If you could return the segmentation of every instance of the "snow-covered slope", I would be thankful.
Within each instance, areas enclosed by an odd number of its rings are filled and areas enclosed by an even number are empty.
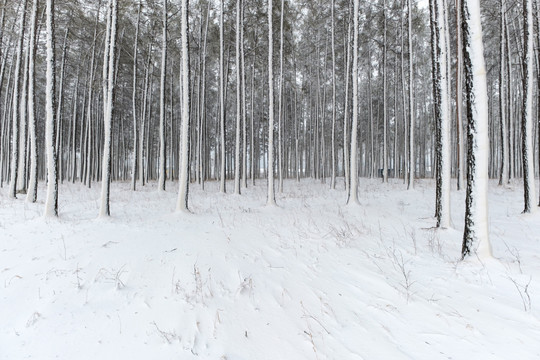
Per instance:
[[[540,359],[540,255],[540,215],[521,215],[522,201],[521,184],[507,189],[490,184],[490,231],[495,259],[483,264],[476,258],[460,263],[464,194],[452,191],[452,215],[454,229],[439,231],[433,230],[434,183],[420,180],[413,191],[405,191],[401,181],[386,185],[364,179],[360,181],[360,205],[346,207],[342,181],[337,191],[328,190],[328,185],[308,180],[285,182],[285,194],[276,194],[279,208],[266,208],[266,182],[244,190],[241,196],[218,194],[218,184],[208,183],[206,192],[193,185],[189,192],[193,214],[175,213],[176,192],[158,193],[154,184],[132,193],[127,183],[111,185],[111,219],[97,219],[99,192],[79,185],[60,185],[60,219],[43,219],[43,203],[31,204],[8,198],[6,189],[0,189],[0,359],[247,359]],[[39,196],[43,200],[45,189],[40,187]]]

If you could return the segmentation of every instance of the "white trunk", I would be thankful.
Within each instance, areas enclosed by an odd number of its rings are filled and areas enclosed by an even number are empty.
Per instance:
[[[148,49],[148,55],[145,72],[144,92],[142,106],[143,106],[139,128],[139,138],[138,173],[140,185],[144,186],[145,182],[145,174],[146,176],[144,157],[145,141],[146,131],[146,127],[145,127],[148,103],[148,94],[150,91],[150,76],[153,69],[151,60],[152,46],[153,45],[149,44]]]
[[[332,143],[331,154],[332,158],[331,165],[332,169],[331,178],[331,188],[335,190],[336,165],[335,142],[336,111],[336,90],[335,67],[335,50],[334,27],[334,10],[335,0],[332,0],[331,9],[331,41],[332,63],[332,124],[331,139]]]
[[[241,14],[240,41],[241,65],[242,87],[242,119],[243,127],[242,166],[242,183],[245,189],[247,186],[247,130],[246,107],[246,96],[245,73],[245,65],[244,42],[244,8],[242,5]]]
[[[37,198],[38,168],[38,158],[35,119],[35,61],[36,39],[38,0],[33,0],[30,29],[29,63],[28,92],[28,101],[27,105],[30,140],[30,155],[31,153],[29,184],[26,201],[31,202],[36,202]]]
[[[272,0],[268,0],[267,12],[268,18],[268,112],[269,116],[268,139],[267,157],[268,175],[268,186],[267,205],[276,205],[274,186],[274,147],[273,143],[274,131],[274,96],[273,81],[274,83],[273,74],[273,41],[272,18]]]
[[[506,26],[505,22],[506,14],[506,0],[500,0],[501,4],[500,19],[501,23],[500,30],[501,34],[500,43],[500,65],[499,90],[500,112],[501,149],[502,153],[501,160],[501,164],[499,181],[499,185],[506,185],[509,180],[509,155],[508,132],[508,126],[506,114],[506,87],[510,85],[507,81],[506,76],[506,45],[505,43],[507,34],[506,33]]]
[[[461,45],[462,43],[461,18],[461,0],[456,0],[457,41],[456,88],[456,110],[457,144],[457,189],[460,190],[463,188],[465,171],[464,170],[464,146],[463,123],[463,50]]]
[[[414,189],[414,180],[416,168],[416,161],[414,151],[414,139],[415,119],[414,98],[414,94],[413,83],[414,85],[413,56],[412,31],[412,6],[413,0],[408,0],[408,36],[409,58],[409,135],[409,149],[408,156],[409,154],[408,165],[408,189]]]
[[[387,98],[386,100],[387,86],[387,46],[386,42],[387,40],[387,32],[386,9],[386,1],[383,1],[383,18],[384,24],[383,47],[383,107],[383,182],[387,183],[388,179],[388,164],[387,135]]]
[[[235,141],[234,182],[234,194],[240,194],[241,154],[241,121],[242,117],[241,96],[241,76],[240,53],[240,46],[241,8],[241,0],[236,0],[236,50],[235,54],[236,64],[236,137]]]
[[[57,123],[56,128],[56,143],[57,161],[58,161],[57,168],[58,176],[63,182],[63,119],[62,115],[63,111],[64,87],[65,68],[67,52],[67,40],[69,32],[69,27],[65,31],[63,44],[62,51],[62,58],[60,68],[60,77],[58,82],[59,86],[57,102],[57,114],[56,119]]]
[[[160,89],[160,123],[159,127],[160,145],[159,168],[158,191],[165,191],[166,185],[166,148],[165,125],[165,95],[167,52],[167,0],[163,0],[163,10],[162,19],[163,23],[162,30],[162,53],[161,66]]]
[[[450,105],[449,82],[447,43],[448,39],[446,35],[447,29],[447,20],[446,5],[444,0],[437,0],[438,12],[438,45],[439,49],[438,56],[438,60],[440,76],[440,113],[441,155],[440,153],[441,172],[440,176],[441,180],[441,203],[438,226],[444,228],[450,227],[451,220],[450,217],[450,192],[451,170],[450,122]]]
[[[220,126],[220,138],[221,156],[220,179],[220,192],[225,193],[226,191],[226,172],[225,164],[226,159],[225,142],[225,122],[224,83],[225,82],[224,75],[224,71],[223,54],[224,50],[223,17],[224,16],[223,12],[224,0],[221,0],[220,3],[220,51],[219,62],[220,60],[219,69],[219,85]]]
[[[254,63],[252,63],[251,90],[251,103],[250,126],[251,130],[250,143],[250,174],[252,185],[255,185],[255,171],[254,173],[255,164],[254,153],[255,155],[254,146],[254,138],[255,140],[254,133],[254,96],[255,92],[254,85],[255,74]]]
[[[91,143],[92,135],[92,119],[93,91],[95,58],[97,41],[97,34],[99,18],[100,7],[98,2],[98,7],[96,12],[96,16],[93,40],[91,61],[90,66],[90,71],[88,87],[88,99],[86,117],[87,126],[88,132],[87,140],[86,167],[86,178],[85,180],[88,187],[91,187],[92,173],[92,141]],[[82,179],[82,173],[81,176]]]
[[[488,234],[488,158],[489,154],[488,103],[485,65],[483,51],[480,5],[478,1],[472,0],[464,0],[462,4],[462,17],[463,21],[465,78],[466,83],[468,123],[468,157],[467,162],[468,166],[465,226],[462,253],[462,258],[474,252],[481,257],[491,257],[491,249]]]
[[[190,114],[190,81],[189,58],[188,27],[188,0],[181,0],[181,43],[182,63],[181,70],[182,92],[182,106],[181,129],[181,150],[180,167],[179,190],[177,205],[177,211],[188,211],[189,172],[189,150]]]
[[[12,100],[12,147],[11,170],[9,189],[9,196],[16,198],[18,167],[19,155],[19,123],[20,119],[19,96],[19,84],[20,80],[23,43],[23,37],[25,24],[27,0],[24,0],[19,22],[19,31],[17,45],[14,75],[14,82]]]
[[[54,0],[47,0],[46,5],[46,91],[45,95],[46,101],[46,119],[45,142],[45,148],[47,156],[47,189],[44,216],[58,216],[57,157],[55,145],[56,107],[55,73],[54,32]]]
[[[350,70],[350,58],[351,48],[350,44],[351,36],[351,21],[349,20],[346,42],[346,55],[345,86],[344,112],[343,125],[343,163],[345,179],[345,187],[346,193],[349,193],[350,177],[350,165],[349,161],[350,153],[348,144],[349,138],[348,134],[349,124],[349,92]]]
[[[358,204],[358,182],[357,159],[357,144],[358,122],[358,22],[359,0],[354,0],[353,19],[353,61],[352,82],[353,80],[352,108],[351,146],[350,167],[350,186],[348,203],[353,204]]]
[[[279,192],[282,193],[283,191],[282,156],[282,140],[283,104],[283,79],[284,81],[283,72],[283,35],[284,29],[283,25],[284,17],[284,0],[281,0],[280,28],[280,68],[279,83],[278,106],[278,166],[279,188]]]
[[[19,142],[18,140],[19,148],[19,159],[17,181],[17,190],[25,194],[27,181],[26,177],[27,153],[27,102],[28,82],[29,42],[27,42],[26,48],[24,65],[22,69],[22,85],[19,102],[20,111],[19,120]]]
[[[138,135],[137,126],[137,109],[136,105],[137,99],[137,70],[138,48],[138,39],[139,33],[142,2],[139,0],[138,10],[137,21],[133,54],[133,74],[132,105],[133,127],[133,151],[132,158],[133,156],[132,171],[132,178],[131,187],[134,192],[136,189],[137,161],[138,151],[138,147],[139,145],[137,139]]]
[[[533,78],[533,28],[532,5],[532,0],[524,0],[524,29],[525,33],[524,50],[524,80],[522,118],[522,156],[524,187],[524,213],[535,212],[534,199],[535,199],[534,166],[533,122],[533,87],[534,83]]]
[[[111,129],[113,114],[113,109],[115,78],[115,64],[117,21],[117,14],[118,0],[110,0],[109,3],[110,18],[108,15],[108,29],[107,33],[111,32],[105,45],[109,49],[104,52],[108,53],[106,67],[107,65],[107,75],[105,87],[106,89],[106,94],[104,94],[105,105],[104,120],[104,141],[102,169],[102,181],[100,215],[101,217],[110,215],[110,204],[109,204],[111,169],[111,140],[112,138]]]

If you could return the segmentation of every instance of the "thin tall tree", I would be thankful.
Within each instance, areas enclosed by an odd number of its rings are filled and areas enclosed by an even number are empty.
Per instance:
[[[485,65],[483,51],[481,16],[479,2],[475,0],[463,0],[461,6],[464,62],[464,78],[466,91],[468,152],[467,161],[467,182],[465,220],[465,226],[461,253],[462,259],[474,253],[481,257],[491,257],[491,248],[488,233],[488,200],[487,196],[488,180],[489,133],[488,124],[488,102]]]
[[[56,130],[56,95],[55,80],[56,76],[55,71],[56,66],[55,59],[55,34],[54,11],[55,9],[54,0],[47,0],[46,5],[46,87],[45,96],[46,116],[45,139],[45,145],[47,157],[47,189],[44,215],[48,217],[51,216],[58,216],[58,189],[57,166],[57,156],[55,144]]]
[[[273,43],[272,10],[273,9],[272,0],[268,0],[267,6],[268,26],[268,114],[269,118],[268,135],[267,161],[268,171],[267,178],[268,176],[268,186],[267,205],[276,205],[274,185],[274,147],[273,143],[274,133],[274,96],[273,81],[274,83],[273,74]]]
[[[158,191],[165,191],[166,187],[166,147],[165,124],[165,96],[167,56],[167,0],[163,0],[162,9],[162,52],[161,65],[160,88],[160,120],[159,125],[160,145],[159,168]]]
[[[181,52],[182,56],[181,71],[182,93],[181,141],[180,173],[179,184],[179,191],[177,205],[177,211],[188,211],[189,175],[190,125],[190,94],[191,90],[190,85],[189,48],[189,36],[188,38],[189,25],[188,18],[189,4],[188,0],[181,0]]]
[[[100,216],[110,216],[110,192],[111,170],[111,144],[112,136],[111,129],[114,110],[115,74],[116,41],[117,39],[117,20],[118,0],[109,0],[109,7],[107,19],[107,32],[105,45],[106,47],[104,61],[104,74],[106,74],[104,88],[104,137],[103,153],[102,172],[102,186],[101,195]]]
[[[533,49],[533,29],[532,0],[524,0],[523,5],[524,23],[523,27],[524,31],[523,52],[523,95],[522,118],[521,128],[522,132],[522,158],[523,170],[524,192],[524,213],[529,213],[534,211],[533,202],[535,198],[534,167],[533,126],[532,122],[533,110]]]
[[[350,164],[350,183],[348,201],[349,204],[358,204],[358,181],[357,158],[357,144],[358,122],[358,22],[359,0],[354,0],[353,14],[353,45],[352,50],[353,54],[352,75],[352,86],[353,90],[352,99],[352,124],[351,131]]]
[[[35,54],[37,42],[36,43],[37,23],[37,14],[39,2],[38,0],[33,0],[30,28],[29,62],[28,93],[28,101],[27,105],[30,142],[30,168],[29,183],[26,201],[32,202],[36,202],[37,198],[38,170],[38,161],[37,142],[35,116]]]

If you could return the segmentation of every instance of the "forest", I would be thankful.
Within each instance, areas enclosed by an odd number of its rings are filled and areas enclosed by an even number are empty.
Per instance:
[[[482,358],[538,358],[540,316],[534,305],[540,298],[535,282],[540,274],[536,179],[540,171],[540,0],[88,0],[0,0],[0,274],[4,284],[0,314],[9,324],[0,328],[0,358],[13,359],[36,356],[43,358],[172,358],[267,359],[400,359],[469,358],[473,353]],[[464,331],[473,337],[465,346],[455,347]],[[502,340],[496,328],[508,328],[509,338]]]

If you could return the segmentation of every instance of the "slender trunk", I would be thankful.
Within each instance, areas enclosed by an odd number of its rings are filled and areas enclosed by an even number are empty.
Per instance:
[[[241,94],[241,76],[240,53],[240,40],[241,14],[241,6],[242,8],[241,0],[236,0],[236,49],[235,53],[236,65],[236,134],[235,149],[234,172],[234,193],[240,195],[241,155],[241,121],[242,117]]]
[[[533,93],[533,41],[532,0],[524,0],[523,4],[524,18],[524,34],[523,87],[522,124],[521,122],[522,138],[522,158],[523,170],[524,192],[524,213],[534,212],[533,202],[536,197],[535,192],[534,174],[533,129],[532,119],[533,101],[532,97]]]
[[[104,59],[108,60],[103,65],[107,67],[106,72],[107,76],[105,85],[104,101],[105,105],[104,112],[104,141],[103,152],[102,175],[102,188],[101,195],[100,216],[110,216],[110,203],[109,199],[110,195],[111,167],[111,138],[112,140],[111,128],[114,111],[115,69],[115,60],[117,33],[117,14],[118,0],[109,0],[109,6],[110,16],[107,16],[108,22],[108,29],[107,33],[111,32],[104,45],[109,48],[104,52],[108,55]]]
[[[220,179],[220,192],[225,193],[226,191],[226,160],[225,137],[225,117],[224,84],[225,80],[224,75],[224,67],[223,58],[224,42],[223,15],[224,0],[221,0],[220,5],[220,27],[219,31],[220,35],[219,78],[219,90],[220,122],[220,138],[221,156]]]
[[[346,193],[349,193],[350,177],[350,166],[349,159],[350,153],[348,145],[349,143],[349,137],[348,133],[349,127],[349,92],[350,70],[350,62],[351,48],[350,44],[351,40],[351,22],[349,18],[348,25],[347,35],[346,42],[346,50],[345,85],[344,110],[343,125],[343,164],[345,179],[345,187]]]
[[[38,0],[34,0],[33,2],[30,28],[29,51],[28,104],[28,119],[30,139],[30,152],[31,156],[30,167],[29,185],[26,200],[30,202],[36,202],[37,198],[38,172],[38,158],[35,119],[35,55],[37,44],[36,40],[37,26],[36,27],[37,19]]]
[[[335,0],[332,0],[331,9],[331,41],[332,63],[332,118],[331,143],[332,141],[331,150],[331,165],[332,169],[331,178],[331,188],[335,190],[336,166],[336,155],[335,151],[336,143],[335,138],[336,116],[336,89],[335,66],[335,51],[334,16],[334,12]]]
[[[489,145],[488,130],[488,108],[486,78],[486,74],[484,62],[481,23],[480,5],[478,1],[472,0],[463,0],[461,7],[463,38],[464,67],[467,109],[467,128],[468,144],[467,171],[467,184],[465,226],[462,249],[462,258],[475,253],[481,257],[491,257],[491,249],[488,234],[488,208],[487,204],[488,174],[487,170]]]
[[[189,152],[190,146],[189,142],[190,122],[190,79],[189,56],[189,43],[188,32],[189,28],[188,17],[188,0],[181,0],[181,45],[182,63],[181,67],[182,91],[182,110],[181,127],[182,127],[180,175],[179,182],[179,191],[177,205],[177,211],[188,211],[189,172]]]
[[[47,160],[47,190],[44,216],[58,216],[58,190],[57,167],[57,157],[55,144],[56,128],[56,113],[55,64],[54,27],[55,29],[54,18],[54,0],[47,0],[46,5],[46,91],[45,95],[46,99],[46,132],[45,137]]]
[[[167,52],[167,0],[163,0],[163,12],[162,19],[163,23],[162,30],[162,53],[161,66],[160,89],[160,122],[159,126],[160,142],[159,168],[158,191],[165,191],[166,187],[166,147],[165,124],[165,97]]]
[[[21,70],[21,64],[23,53],[23,47],[24,33],[26,14],[27,0],[23,0],[19,23],[19,33],[17,43],[17,48],[14,75],[14,82],[12,98],[12,148],[11,169],[11,173],[9,191],[9,195],[14,198],[16,197],[18,168],[19,155],[19,123],[20,119],[19,98],[19,89]]]
[[[244,188],[248,187],[247,186],[247,134],[246,111],[246,93],[245,78],[245,65],[244,42],[244,8],[242,5],[241,12],[240,41],[241,67],[241,85],[242,107],[243,140],[242,151],[242,183]]]
[[[136,189],[137,170],[138,154],[138,146],[140,146],[137,140],[138,136],[137,121],[138,116],[136,102],[137,104],[137,70],[138,48],[138,43],[140,23],[141,16],[142,0],[139,0],[138,9],[137,21],[135,33],[135,39],[133,53],[133,78],[132,101],[133,132],[133,151],[132,155],[133,159],[132,166],[132,176],[131,187],[134,192]]]
[[[274,146],[273,142],[274,134],[274,92],[273,85],[274,87],[273,68],[273,41],[272,18],[272,0],[268,0],[267,4],[268,26],[268,114],[269,118],[268,133],[267,162],[268,171],[267,175],[268,179],[268,186],[267,205],[273,206],[276,205],[274,186]]]
[[[463,187],[464,165],[464,147],[463,124],[463,78],[462,80],[463,72],[463,53],[461,45],[462,43],[461,20],[461,0],[456,0],[457,44],[456,85],[456,117],[457,139],[457,190],[461,190]]]
[[[412,37],[412,4],[413,0],[408,0],[408,37],[409,59],[409,127],[408,136],[409,140],[408,167],[409,172],[408,181],[408,189],[414,189],[414,181],[416,166],[416,162],[414,150],[414,136],[415,120],[414,97],[414,90],[413,86],[414,82]]]
[[[353,72],[353,95],[352,104],[353,108],[352,115],[351,142],[351,147],[350,170],[351,178],[348,203],[353,204],[358,204],[358,182],[357,159],[357,144],[358,122],[358,22],[359,0],[354,0],[353,19]]]
[[[387,73],[387,31],[386,8],[386,1],[384,0],[383,3],[383,19],[384,23],[383,48],[383,70],[382,68],[383,76],[383,168],[382,170],[383,172],[382,176],[384,184],[388,182],[388,161],[387,138]]]

